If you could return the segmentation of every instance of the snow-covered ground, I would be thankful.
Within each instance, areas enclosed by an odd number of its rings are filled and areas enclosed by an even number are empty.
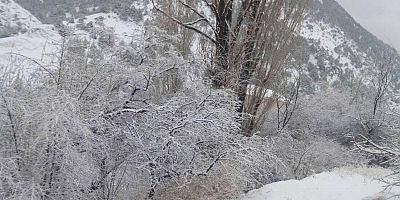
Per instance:
[[[12,0],[0,0],[0,28],[9,26],[12,27],[20,26],[21,28],[28,29],[40,25],[41,23],[37,18],[32,15],[26,10]]]
[[[82,23],[86,25],[90,23],[92,24],[93,28],[100,28],[103,26],[107,28],[111,28],[116,36],[117,41],[124,41],[125,43],[129,43],[134,40],[140,37],[144,34],[144,25],[141,23],[137,24],[137,22],[131,21],[125,21],[121,20],[117,14],[113,13],[99,13],[95,14],[86,16],[81,22],[78,18],[72,23],[64,22],[64,25],[66,25],[73,29],[76,35],[90,40],[89,33],[83,30],[78,29],[77,26],[78,24]]]
[[[26,64],[26,62],[32,63],[37,62],[43,65],[50,64],[54,58],[53,56],[57,51],[61,38],[56,29],[53,25],[49,25],[43,24],[35,17],[31,13],[20,6],[12,0],[0,0],[0,24],[6,29],[10,27],[17,26],[24,29],[24,32],[9,35],[9,37],[0,38],[0,71],[10,73],[19,73],[21,72],[26,75],[30,73],[34,69],[38,67],[34,64]]]
[[[55,29],[53,25],[42,25],[44,24],[34,27],[26,33],[10,37],[2,38],[0,40],[0,63],[7,62],[11,54],[20,54],[35,60],[41,60],[44,52],[53,52],[61,39],[59,35]]]
[[[273,183],[265,186],[257,190],[250,191],[248,194],[242,196],[240,200],[380,200],[386,199],[400,193],[400,188],[394,188],[389,191],[385,190],[386,184],[378,179],[386,176],[392,172],[388,170],[379,168],[341,168],[335,170],[314,175],[301,180],[291,180]]]
[[[1,30],[1,25],[17,26],[18,24],[27,32],[14,34],[8,37],[0,38],[0,71],[11,68],[17,68],[25,74],[29,74],[31,70],[26,67],[37,68],[36,64],[30,65],[25,63],[35,61],[44,65],[50,65],[54,60],[54,55],[59,52],[60,45],[62,39],[57,30],[53,25],[43,24],[28,11],[23,8],[12,0],[8,1],[0,0],[0,32]],[[78,24],[88,25],[90,23],[94,29],[105,27],[112,30],[115,36],[117,42],[123,41],[127,44],[142,37],[144,33],[143,24],[131,21],[124,21],[119,18],[117,14],[113,13],[99,13],[87,16],[82,20],[77,19],[72,23],[64,23],[71,28],[75,36],[85,38],[91,41],[90,34],[92,33],[77,28]]]

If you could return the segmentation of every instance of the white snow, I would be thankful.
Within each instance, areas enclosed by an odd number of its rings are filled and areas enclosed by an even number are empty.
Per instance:
[[[146,9],[147,5],[144,1],[135,1],[131,4],[131,8],[140,9]]]
[[[310,54],[309,57],[309,63],[314,64],[312,65],[317,65],[317,60],[313,54]]]
[[[14,12],[18,14],[18,19],[23,22],[28,31],[25,33],[4,38],[0,38],[0,68],[4,68],[6,66],[17,66],[16,62],[20,63],[31,59],[43,64],[49,64],[52,60],[51,54],[57,53],[61,39],[61,37],[53,25],[47,25],[43,24],[28,12],[16,3],[12,1],[7,2],[3,0],[0,0],[0,20],[10,21],[7,17],[14,16]],[[99,27],[103,25],[108,28],[112,28],[115,32],[117,40],[126,42],[128,43],[144,34],[143,26],[133,22],[120,20],[116,14],[112,13],[99,13],[97,14],[87,16],[84,20],[85,24],[92,22],[95,27]],[[75,35],[89,38],[90,33],[81,30],[75,29]],[[77,19],[75,23],[69,24],[66,21],[65,24],[76,29]],[[24,55],[19,57],[17,54]],[[98,20],[102,18],[104,20]]]
[[[103,25],[107,28],[112,28],[117,39],[117,40],[122,41],[129,43],[135,38],[141,37],[144,33],[144,26],[140,23],[138,24],[132,21],[125,21],[121,20],[117,14],[113,13],[96,13],[98,14],[89,15],[84,18],[83,23],[86,24],[92,22],[93,26],[99,28]],[[73,24],[65,22],[63,23],[76,30],[76,34],[85,37],[89,37],[90,34],[86,32],[81,30],[77,30],[76,25],[80,22],[77,18]]]
[[[344,42],[345,40],[343,37],[343,32],[339,29],[335,27],[331,27],[331,26],[321,21],[317,22],[312,22],[308,20],[306,20],[304,24],[304,25],[308,25],[313,27],[310,29],[306,26],[303,27],[300,34],[304,37],[311,40],[320,41],[320,46],[329,51],[329,53],[333,55],[336,59],[338,57],[337,53],[334,50],[334,48]],[[337,33],[336,37],[332,34],[336,32]]]
[[[311,20],[306,20],[300,34],[305,38],[309,40],[314,40],[312,41],[320,42],[320,46],[329,52],[332,57],[336,59],[340,58],[339,61],[342,64],[346,64],[346,63],[350,65],[350,59],[342,55],[339,55],[335,50],[335,48],[345,43],[352,48],[357,50],[356,44],[355,46],[351,39],[346,38],[344,32],[340,29],[336,27],[332,27],[331,25],[327,24],[322,21],[314,22],[309,21]],[[313,28],[307,27],[307,25]]]
[[[2,71],[7,68],[10,67],[17,69],[22,70],[24,75],[29,75],[32,71],[38,67],[36,64],[22,64],[26,62],[33,63],[32,59],[34,60],[42,65],[47,65],[51,64],[54,60],[54,53],[57,53],[58,44],[61,39],[57,32],[52,25],[42,25],[38,27],[33,29],[28,32],[20,35],[0,39],[0,70]],[[20,69],[18,67],[24,67]]]
[[[26,56],[38,57],[41,53],[41,49],[45,47],[46,44],[55,43],[53,42],[59,41],[59,35],[55,29],[52,25],[41,25],[27,32],[27,33],[12,37],[9,37],[0,39],[0,55],[4,55],[13,52],[22,54]]]
[[[344,55],[341,55],[334,50],[341,45],[349,47],[356,53],[358,57],[365,61],[367,56],[365,53],[361,53],[356,45],[354,41],[346,37],[344,32],[340,28],[329,25],[322,21],[317,21],[315,22],[307,19],[303,24],[300,34],[302,36],[308,40],[316,42],[319,42],[319,46],[328,52],[329,55],[338,60],[340,64],[342,64],[341,68],[343,71],[347,69],[352,70],[356,77],[361,75],[360,69],[368,66],[355,66],[351,63],[351,59]],[[309,62],[315,65],[316,61],[314,54],[309,58]],[[330,84],[338,78],[333,76],[334,77],[330,77]],[[329,67],[338,67],[336,66],[326,66]]]
[[[12,27],[16,27],[18,26],[25,29],[29,29],[34,27],[40,25],[41,23],[37,18],[32,15],[26,10],[12,0],[0,0],[0,28],[8,26]]]
[[[240,200],[371,200],[390,197],[400,192],[400,188],[393,188],[391,191],[385,190],[386,184],[378,180],[379,179],[386,176],[392,172],[389,170],[378,168],[339,168],[341,169],[336,169],[331,172],[325,172],[311,176],[301,180],[291,180],[273,183],[265,186],[257,190],[250,191],[248,194],[242,196]]]
[[[60,40],[60,36],[53,25],[47,25],[43,24],[31,14],[12,0],[0,0],[0,24],[7,24],[12,25],[17,23],[28,31],[22,34],[12,35],[10,37],[0,38],[0,70],[6,66],[14,66],[18,65],[17,61],[23,62],[28,59],[21,56],[17,56],[16,53],[37,61],[43,63],[46,58],[45,53],[52,53],[57,49],[57,44]]]
[[[265,89],[258,91],[259,87],[253,84],[249,84],[247,87],[246,94],[247,96],[251,96],[255,95],[256,92],[263,92],[264,94],[264,98],[268,99],[271,98],[277,97],[279,101],[284,102],[288,100],[285,97],[270,89]]]

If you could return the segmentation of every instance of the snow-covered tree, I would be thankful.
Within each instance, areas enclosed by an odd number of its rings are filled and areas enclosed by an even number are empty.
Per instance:
[[[210,89],[201,76],[205,69],[201,62],[183,59],[175,50],[168,37],[151,32],[140,43],[129,45],[104,45],[95,40],[88,40],[71,35],[66,30],[52,64],[46,66],[37,61],[31,63],[38,67],[29,78],[15,78],[15,81],[2,85],[1,115],[2,139],[2,151],[0,162],[1,198],[12,199],[83,199],[156,198],[164,189],[219,178],[219,173],[223,173],[227,179],[238,181],[238,188],[251,187],[253,173],[248,173],[246,169],[253,171],[263,170],[269,163],[273,163],[276,158],[268,152],[268,141],[261,138],[254,139],[244,138],[239,134],[240,126],[237,121],[236,109],[237,105],[236,95],[230,90]]]

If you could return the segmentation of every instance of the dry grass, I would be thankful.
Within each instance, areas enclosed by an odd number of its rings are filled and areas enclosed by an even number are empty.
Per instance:
[[[178,186],[173,186],[165,189],[157,195],[157,200],[223,200],[236,199],[240,194],[240,190],[238,184],[233,180],[223,175],[216,178],[217,174],[212,177],[208,177],[198,178],[190,183],[184,185]]]

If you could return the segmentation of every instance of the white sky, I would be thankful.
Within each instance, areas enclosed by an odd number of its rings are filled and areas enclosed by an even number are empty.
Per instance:
[[[337,0],[353,17],[360,24],[369,31],[388,44],[396,48],[399,53],[400,51],[400,0]]]

